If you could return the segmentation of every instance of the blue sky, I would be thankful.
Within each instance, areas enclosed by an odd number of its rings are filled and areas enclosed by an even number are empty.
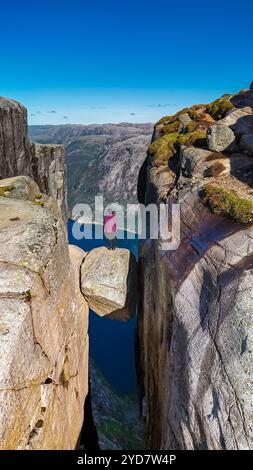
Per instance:
[[[154,121],[166,114],[172,114],[181,107],[199,102],[207,102],[226,92],[235,91],[248,86],[253,77],[252,47],[253,43],[253,2],[249,0],[207,0],[203,1],[135,0],[60,0],[23,0],[3,1],[1,2],[0,55],[0,95],[20,100],[28,108],[30,124],[61,123],[93,123],[129,121],[136,122]]]

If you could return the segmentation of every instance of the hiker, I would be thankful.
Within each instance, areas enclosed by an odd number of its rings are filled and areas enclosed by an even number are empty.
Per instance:
[[[108,249],[113,250],[117,249],[116,248],[117,241],[116,236],[117,229],[116,216],[116,212],[111,210],[110,210],[108,214],[104,216],[104,232],[106,239],[107,237],[108,245]]]

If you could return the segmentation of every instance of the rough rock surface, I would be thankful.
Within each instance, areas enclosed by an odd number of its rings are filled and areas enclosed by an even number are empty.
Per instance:
[[[65,220],[67,215],[66,190],[66,169],[63,146],[38,146],[30,143],[28,138],[27,111],[22,105],[15,101],[0,97],[0,178],[6,178],[20,176],[30,176],[38,184],[40,191],[52,197],[57,201]]]
[[[32,155],[30,151],[30,145],[27,134],[27,112],[25,108],[16,101],[0,97],[0,178],[10,177],[20,175],[28,175],[32,176]]]
[[[253,159],[249,152],[232,155],[228,153],[213,152],[213,156],[208,154],[207,143],[201,142],[202,149],[196,140],[194,147],[188,145],[188,154],[185,148],[167,148],[167,162],[170,169],[168,190],[166,199],[169,205],[176,202],[181,204],[181,240],[179,248],[173,251],[162,251],[159,242],[150,240],[143,242],[140,255],[141,291],[141,300],[138,330],[140,358],[140,382],[142,386],[142,409],[146,438],[146,447],[154,449],[253,449],[253,443],[253,364],[252,360],[253,342],[253,297],[252,293],[253,271],[253,258],[252,225],[235,222],[243,208],[253,207]],[[238,94],[227,96],[205,107],[205,111],[223,117],[231,107],[231,103],[239,107],[252,107],[253,91]],[[158,164],[151,153],[149,158],[150,172],[146,193],[146,202],[154,201],[158,203],[165,186],[159,187],[159,180],[152,179],[152,168]],[[220,188],[224,198],[216,200],[216,210],[210,209],[203,196],[207,183]],[[210,173],[209,160],[226,166],[225,174]],[[202,110],[194,106],[192,111],[196,128],[203,118]],[[166,154],[163,146],[164,136],[156,141],[156,155],[162,147],[164,164]],[[158,124],[160,129],[172,122],[173,118],[166,118]],[[242,128],[238,126],[235,131],[235,140],[240,141]],[[188,172],[186,176],[181,175],[186,168]],[[169,164],[172,155],[174,165]],[[217,215],[223,211],[227,216]],[[184,160],[185,168],[180,165]],[[247,168],[242,167],[247,161]]]
[[[93,249],[85,258],[81,270],[81,289],[91,309],[99,315],[104,316],[123,321],[127,321],[135,314],[136,308],[137,278],[137,271],[136,262],[134,257],[129,250],[120,248],[113,250],[109,250],[105,247]]]
[[[180,156],[180,164],[182,172],[185,176],[197,178],[213,176],[218,176],[229,175],[233,172],[247,170],[252,168],[252,158],[249,154],[237,153],[233,153],[228,156],[220,153],[194,147],[181,147]]]
[[[37,201],[41,201],[42,195],[37,184],[28,176],[18,176],[20,177],[15,177],[3,179],[0,180],[0,196],[10,197],[13,199],[27,200],[33,202]]]
[[[242,135],[240,142],[240,148],[245,151],[247,151],[251,154],[253,154],[253,134],[244,134],[246,135]]]
[[[227,126],[232,130],[233,130],[235,134],[239,135],[252,133],[253,131],[253,118],[252,111],[250,111],[251,108],[249,107],[249,111],[246,111],[244,107],[244,109],[237,109],[231,112],[224,118],[219,122],[219,125],[223,125]]]
[[[220,152],[233,148],[235,143],[235,136],[233,131],[227,125],[218,123],[219,124],[214,124],[209,127],[207,134],[207,143],[210,150]]]
[[[49,195],[57,201],[62,212],[64,219],[67,220],[67,215],[66,172],[66,166],[64,152],[64,147],[61,145],[49,145],[35,144],[33,148],[34,155],[33,158],[33,168],[34,178],[43,193]]]
[[[22,190],[19,200],[13,179],[5,181],[3,185],[14,186],[14,190],[0,196],[0,353],[1,360],[0,375],[0,449],[74,449],[76,445],[83,422],[83,407],[88,388],[88,306],[81,293],[79,284],[80,268],[84,253],[76,247],[68,247],[62,218],[45,206],[32,201],[33,195],[29,178],[27,178],[30,189]],[[35,183],[33,189],[37,190]]]

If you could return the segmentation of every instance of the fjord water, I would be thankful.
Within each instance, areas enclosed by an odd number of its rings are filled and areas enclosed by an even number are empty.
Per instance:
[[[122,322],[100,317],[90,310],[89,325],[90,349],[90,356],[95,362],[97,366],[114,389],[121,394],[133,395],[137,394],[137,385],[135,365],[135,353],[134,355],[135,343],[136,317],[127,322]],[[69,243],[78,246],[87,252],[97,247],[107,245],[107,239],[95,240],[96,239],[88,240],[89,239],[76,240],[73,236],[72,231],[73,221],[69,221],[68,225],[69,239]],[[138,258],[138,239],[127,239],[125,234],[125,238],[117,240],[117,246],[123,248],[129,249]]]

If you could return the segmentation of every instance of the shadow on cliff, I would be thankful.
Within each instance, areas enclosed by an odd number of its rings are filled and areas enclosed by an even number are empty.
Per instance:
[[[231,171],[231,175],[233,176],[242,182],[253,188],[253,164],[252,153],[247,154],[241,155],[242,160],[245,156],[245,162],[244,166],[238,168],[238,164],[236,164],[236,160],[233,160],[233,158],[230,158]],[[237,120],[236,127],[240,130],[239,137],[237,137],[237,144],[239,144],[241,135],[253,135],[253,115],[248,115],[242,117]],[[238,154],[242,154],[240,150],[238,150]],[[234,126],[229,126],[233,129]],[[248,161],[247,163],[246,158]],[[252,105],[253,107],[253,102]]]
[[[77,445],[76,450],[81,450],[96,451],[100,450],[99,445],[97,430],[94,422],[92,409],[90,379],[89,382],[89,391],[85,401],[84,410],[84,420],[82,429],[79,438]]]
[[[148,156],[147,156],[140,169],[139,172],[137,184],[137,194],[138,202],[140,203],[145,204],[146,194],[147,187],[148,169]]]
[[[253,94],[252,90],[248,90],[247,92],[237,94],[231,98],[230,97],[230,102],[237,108],[241,109],[247,106],[251,108],[253,112]]]

